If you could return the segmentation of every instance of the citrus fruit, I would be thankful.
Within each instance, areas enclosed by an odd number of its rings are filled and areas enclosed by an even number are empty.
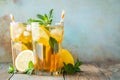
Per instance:
[[[48,30],[44,28],[46,27],[42,26],[40,28],[40,37],[42,37],[48,40],[49,40],[49,35],[50,35]]]
[[[28,67],[29,62],[32,61],[34,63],[35,62],[34,59],[34,55],[32,51],[30,50],[25,50],[21,52],[20,52],[16,58],[15,63],[15,65],[18,71],[22,72],[26,72],[25,71]]]
[[[62,48],[61,53],[58,53],[59,59],[60,59],[58,63],[60,65],[57,65],[61,68],[65,65],[63,63],[67,64],[70,63],[74,65],[74,60],[71,54],[68,50],[64,49],[63,50]]]
[[[41,43],[45,46],[49,46],[49,41],[48,40],[44,38],[41,38],[36,42]]]

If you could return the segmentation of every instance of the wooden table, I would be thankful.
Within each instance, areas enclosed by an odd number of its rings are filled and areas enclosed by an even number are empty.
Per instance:
[[[99,64],[92,63],[88,64],[84,64],[80,67],[83,72],[78,73],[74,75],[65,75],[65,80],[120,80],[120,65],[119,63],[109,64],[103,63]],[[15,75],[9,74],[7,73],[8,67],[10,63],[0,63],[0,80],[64,80],[63,76],[62,75],[60,76],[43,76],[31,75],[31,76],[23,74],[13,74]]]

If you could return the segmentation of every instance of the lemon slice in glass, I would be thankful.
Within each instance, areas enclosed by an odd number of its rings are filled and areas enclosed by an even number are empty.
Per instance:
[[[28,67],[29,62],[32,61],[34,65],[35,61],[34,60],[34,55],[33,51],[29,50],[25,50],[18,54],[17,58],[16,56],[15,65],[18,71],[22,72],[26,72],[25,71]]]

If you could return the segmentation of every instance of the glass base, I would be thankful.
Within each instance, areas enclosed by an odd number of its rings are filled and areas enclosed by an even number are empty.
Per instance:
[[[36,71],[35,73],[36,75],[47,76],[57,76],[61,74],[58,72],[48,72],[40,71]]]

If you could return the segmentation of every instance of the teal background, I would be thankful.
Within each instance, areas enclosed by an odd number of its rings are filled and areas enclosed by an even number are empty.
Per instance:
[[[79,58],[81,60],[85,62],[96,62],[115,61],[119,61],[120,59],[120,0],[0,0],[0,39],[0,61],[10,61],[11,59],[10,43],[9,34],[9,21],[10,23],[9,14],[12,13],[15,17],[15,21],[27,22],[26,21],[27,19],[31,17],[31,18],[35,18],[37,13],[42,13],[40,14],[47,13],[50,9],[54,9],[54,13],[55,21],[59,21],[60,19],[61,11],[65,9],[65,19],[64,23],[65,23],[64,27],[65,31],[63,43],[63,47],[67,49],[71,52],[75,59]],[[3,36],[5,37],[4,41],[2,40]],[[3,43],[7,45],[3,47]]]

